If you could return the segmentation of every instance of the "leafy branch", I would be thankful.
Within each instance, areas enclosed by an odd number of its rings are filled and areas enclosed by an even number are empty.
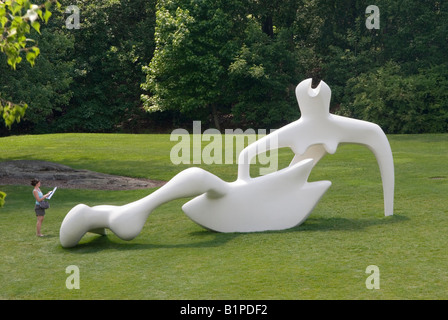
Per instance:
[[[0,0],[0,52],[6,54],[7,58],[7,63],[15,70],[17,65],[22,61],[22,53],[25,53],[25,58],[33,67],[36,59],[40,53],[40,50],[36,44],[35,40],[26,37],[30,34],[32,29],[36,30],[40,34],[41,21],[47,23],[52,14],[50,10],[54,3],[59,9],[61,6],[57,0],[48,0],[39,5],[35,4],[28,0]],[[3,116],[6,125],[10,128],[15,121],[20,121],[24,114],[28,104],[16,104],[0,97],[0,116]],[[30,42],[34,45],[29,46]]]

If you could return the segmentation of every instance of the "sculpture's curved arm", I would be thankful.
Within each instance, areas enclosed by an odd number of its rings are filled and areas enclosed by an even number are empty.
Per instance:
[[[238,159],[238,179],[246,181],[250,179],[250,166],[251,160],[259,154],[261,154],[270,150],[273,150],[284,147],[288,147],[288,145],[284,144],[283,141],[279,141],[278,137],[278,133],[281,129],[271,133],[256,141],[249,145],[240,152]]]
[[[332,115],[333,122],[341,126],[341,132],[340,143],[352,143],[366,146],[372,151],[376,158],[380,171],[383,188],[385,216],[393,215],[394,189],[394,167],[392,151],[388,140],[382,129],[377,125],[373,123],[354,119],[336,116]]]

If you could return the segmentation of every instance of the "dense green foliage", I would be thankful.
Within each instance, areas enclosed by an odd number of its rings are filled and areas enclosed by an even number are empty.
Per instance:
[[[331,110],[336,113],[376,122],[388,133],[446,132],[448,128],[448,102],[447,97],[448,67],[444,53],[448,51],[448,3],[440,0],[404,0],[399,2],[383,0],[374,2],[379,9],[379,29],[366,27],[368,1],[358,0],[249,0],[214,1],[204,0],[73,0],[61,2],[61,11],[55,11],[40,32],[30,27],[30,36],[39,48],[40,55],[31,57],[34,65],[19,64],[13,73],[5,55],[0,55],[0,91],[4,99],[29,105],[21,124],[14,124],[10,130],[0,128],[0,134],[62,132],[166,132],[177,126],[187,126],[193,120],[203,120],[203,130],[208,126],[220,128],[275,128],[300,117],[293,90],[301,80],[311,77],[317,82],[322,79],[330,85],[333,93]],[[77,5],[80,11],[80,29],[67,29],[66,22],[70,14],[63,11],[70,5]]]
[[[6,59],[8,65],[15,70],[18,64],[23,60],[23,55],[32,67],[35,63],[35,59],[40,55],[40,50],[35,41],[26,37],[30,34],[34,32],[40,33],[41,22],[47,23],[52,14],[50,10],[54,2],[60,8],[60,4],[55,0],[48,0],[38,4],[27,0],[6,0],[0,2],[0,52],[5,54],[1,57]],[[19,122],[24,115],[28,106],[25,102],[19,103],[11,101],[0,92],[0,115],[3,119],[6,126],[10,127],[15,121]],[[3,75],[9,82],[7,87],[16,91],[15,84],[7,76]]]
[[[141,117],[140,102],[140,83],[145,79],[141,69],[151,58],[154,47],[153,35],[154,31],[154,1],[142,0],[125,0],[117,1],[103,0],[99,1],[80,0],[69,2],[80,7],[81,19],[80,30],[65,32],[74,36],[74,50],[71,55],[75,65],[73,80],[73,84],[70,89],[74,93],[70,103],[63,111],[60,116],[55,122],[55,131],[109,132],[117,130],[121,126],[132,127],[135,118]]]

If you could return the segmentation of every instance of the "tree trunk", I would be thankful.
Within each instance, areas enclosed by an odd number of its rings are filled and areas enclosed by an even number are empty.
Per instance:
[[[266,18],[265,16],[262,26],[262,31],[268,35],[268,36],[272,38],[274,35],[273,25],[273,21],[272,16],[267,16]]]
[[[219,118],[217,113],[217,109],[215,104],[211,104],[211,107],[212,115],[215,127],[217,130],[221,131],[220,123],[219,122]]]

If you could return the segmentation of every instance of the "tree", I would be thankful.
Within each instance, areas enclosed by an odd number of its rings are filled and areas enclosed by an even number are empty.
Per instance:
[[[274,34],[266,33],[263,22],[253,18],[248,24],[243,45],[229,67],[229,72],[231,87],[236,96],[232,109],[234,120],[243,126],[269,128],[276,128],[300,116],[294,91],[297,76],[300,72],[294,54],[294,47],[290,40],[291,30],[287,28],[276,28]]]
[[[69,104],[63,107],[58,117],[54,120],[53,127],[60,132],[74,131],[79,132],[110,132],[119,130],[124,127],[132,129],[137,119],[145,113],[141,107],[140,95],[142,91],[140,85],[144,80],[145,75],[142,70],[143,65],[148,63],[154,50],[155,0],[100,0],[96,1],[84,0],[75,0],[70,3],[78,6],[81,14],[80,29],[71,31],[76,44],[69,58],[74,60],[76,67],[71,88],[73,95]]]
[[[25,114],[21,119],[20,123],[16,123],[8,129],[0,124],[0,131],[10,134],[39,133],[48,133],[55,127],[51,124],[60,114],[64,106],[68,105],[73,94],[72,88],[75,65],[70,55],[74,48],[74,38],[70,30],[66,30],[64,16],[60,14],[54,14],[40,34],[35,31],[30,34],[39,45],[40,53],[34,66],[22,63],[17,65],[15,71],[7,65],[5,57],[0,57],[0,72],[2,76],[0,80],[0,85],[3,96],[10,101],[26,101],[29,106]]]
[[[55,0],[48,0],[44,3],[40,5],[35,4],[27,0],[5,0],[0,2],[0,51],[6,55],[8,64],[14,69],[22,60],[22,55],[25,54],[26,59],[32,67],[35,63],[36,59],[41,52],[37,45],[29,46],[29,42],[35,42],[26,36],[31,33],[31,27],[40,34],[40,24],[39,19],[46,23],[52,14],[50,10],[52,3],[60,4]],[[2,115],[6,125],[10,127],[15,121],[19,121],[23,117],[28,105],[25,103],[16,104],[3,98],[0,93],[0,115]]]
[[[210,121],[217,129],[224,125],[272,128],[294,120],[299,116],[293,88],[304,78],[323,79],[332,87],[332,111],[383,121],[390,132],[416,132],[445,130],[444,93],[439,87],[446,84],[446,60],[448,25],[448,2],[437,0],[405,0],[398,2],[378,0],[374,3],[380,9],[380,29],[366,28],[366,2],[362,0],[143,0],[72,0],[70,4],[79,6],[81,15],[81,30],[64,30],[55,16],[41,33],[40,23],[48,21],[52,0],[38,0],[43,5],[34,5],[31,0],[0,0],[1,49],[5,54],[0,56],[1,89],[0,112],[8,126],[22,118],[21,123],[12,127],[8,132],[82,131],[86,132],[141,131],[146,120],[186,124],[190,119]],[[397,117],[378,118],[385,107]],[[30,100],[34,104],[23,115]],[[415,121],[419,114],[425,123]],[[413,127],[405,123],[412,118]],[[398,92],[403,94],[397,98],[392,95]],[[372,98],[384,99],[380,104]],[[30,64],[19,63],[26,58]],[[382,85],[391,83],[389,90]],[[144,110],[166,112],[148,113]]]
[[[434,0],[421,1],[417,0],[406,0],[398,2],[379,0],[374,4],[380,9],[380,29],[370,29],[364,27],[366,3],[358,0],[342,1],[333,0],[329,1],[316,0],[320,9],[315,11],[324,21],[320,28],[320,35],[315,42],[316,51],[322,62],[322,76],[332,87],[332,108],[338,113],[378,123],[389,133],[446,132],[446,94],[440,88],[446,85],[447,66],[444,54],[448,49],[446,40],[448,15],[448,4],[442,1]]]
[[[367,120],[378,124],[388,133],[432,133],[448,131],[448,94],[445,89],[448,85],[448,64],[441,65],[428,69],[422,69],[417,74],[406,75],[399,64],[392,61],[375,70],[361,74],[351,79],[347,82],[346,94],[353,99],[343,105],[339,113],[348,116]]]
[[[47,23],[51,15],[49,8],[53,2],[59,5],[57,1],[50,0],[39,6],[26,0],[8,0],[0,2],[0,51],[6,54],[8,64],[15,69],[17,64],[22,60],[21,53],[26,52],[26,60],[33,66],[36,58],[40,52],[38,46],[27,47],[27,43],[31,41],[25,37],[30,33],[31,27],[40,33],[40,24],[37,19],[39,18]],[[26,104],[19,105],[3,99],[0,95],[0,115],[2,115],[6,125],[11,126],[14,121],[19,121],[23,116],[27,106]],[[4,206],[4,200],[6,196],[5,192],[0,192],[0,207]]]
[[[146,81],[141,86],[149,93],[141,96],[147,110],[151,111],[175,109],[185,113],[197,112],[202,109],[210,110],[216,129],[220,129],[218,110],[228,105],[235,98],[229,88],[229,82],[228,69],[235,54],[241,46],[241,37],[244,27],[246,18],[241,9],[242,4],[239,0],[227,1],[221,0],[217,1],[207,0],[202,1],[188,0],[182,1],[165,0],[159,1],[156,14],[156,23],[155,36],[156,46],[154,55],[149,65],[144,69],[147,74]]]

